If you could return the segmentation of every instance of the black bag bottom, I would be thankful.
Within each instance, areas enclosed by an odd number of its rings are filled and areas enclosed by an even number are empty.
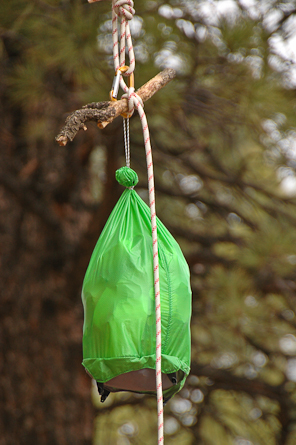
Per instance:
[[[128,391],[138,393],[156,393],[156,387],[155,370],[146,368],[138,371],[133,371],[119,375],[105,383],[97,382],[98,391],[101,396],[101,402],[103,403],[111,392]],[[175,385],[183,379],[184,374],[181,370],[170,374],[162,374],[162,380],[163,390],[166,390]],[[169,399],[163,401],[165,402]]]

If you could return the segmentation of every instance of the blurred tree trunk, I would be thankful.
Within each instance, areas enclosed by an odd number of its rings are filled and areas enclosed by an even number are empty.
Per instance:
[[[48,69],[42,80],[42,89],[34,97],[34,88],[38,83],[37,79],[46,63],[44,51],[36,72],[28,77],[33,87],[20,87],[28,99],[12,101],[3,76],[0,82],[1,105],[0,114],[1,163],[0,170],[0,240],[1,259],[0,280],[1,297],[0,312],[0,392],[1,396],[0,445],[92,444],[94,411],[90,395],[91,380],[82,367],[82,340],[83,309],[80,298],[83,277],[94,245],[119,193],[114,176],[118,161],[118,149],[122,148],[120,122],[113,124],[101,133],[93,124],[85,137],[80,134],[75,142],[67,149],[60,149],[54,140],[65,113],[81,106],[75,94],[76,75],[65,76],[61,71]],[[25,36],[26,32],[12,31],[2,31],[1,70],[8,76],[18,71],[25,62],[27,51],[31,51],[31,43]],[[99,206],[91,197],[88,166],[90,154],[96,144],[103,144],[106,151],[105,181]],[[4,22],[20,15],[21,4],[1,5],[6,8],[2,15]],[[73,11],[71,3],[57,12],[67,15]],[[40,12],[46,14],[53,12],[49,5],[43,4]],[[31,138],[26,135],[33,131]]]
[[[107,144],[106,180],[103,199],[100,205],[87,220],[89,229],[86,234],[77,226],[73,237],[76,242],[70,243],[64,235],[68,217],[67,212],[72,217],[73,210],[67,208],[66,202],[58,202],[49,194],[41,201],[29,183],[31,174],[24,180],[21,173],[2,171],[0,179],[2,187],[0,200],[2,211],[1,231],[6,234],[2,239],[1,296],[1,335],[1,379],[2,407],[0,444],[27,444],[92,444],[94,410],[90,398],[90,380],[81,364],[82,358],[81,344],[83,315],[80,293],[83,277],[92,251],[102,228],[118,196],[118,183],[113,179],[118,160],[118,125],[114,124],[106,138]],[[65,181],[58,196],[71,196],[71,181]],[[16,128],[11,126],[11,144],[17,147],[20,137]],[[5,120],[12,122],[15,110],[10,114],[6,109]],[[7,163],[13,164],[14,160],[7,157]],[[75,150],[68,155],[75,157]]]
[[[30,121],[22,108],[10,103],[4,91],[2,91],[1,112],[1,139],[3,144],[0,178],[0,197],[1,219],[0,223],[1,267],[0,343],[1,391],[0,443],[4,445],[69,444],[92,444],[94,411],[90,396],[91,381],[82,368],[82,336],[83,310],[80,298],[80,291],[85,270],[93,248],[104,224],[118,196],[118,185],[114,178],[118,157],[120,127],[115,123],[105,130],[106,154],[106,179],[102,200],[99,206],[85,203],[81,196],[83,189],[88,189],[88,175],[85,167],[94,144],[97,132],[88,131],[88,138],[78,137],[77,143],[63,151],[54,142],[55,132],[39,138],[35,147],[29,146],[23,135],[24,128],[30,126]],[[13,36],[8,35],[4,42],[7,56],[2,64],[14,66],[20,59],[22,55]],[[66,101],[65,106],[71,108],[71,95],[61,98]],[[30,117],[38,115],[39,111],[33,109]],[[61,116],[52,116],[50,120],[57,119],[61,122]],[[59,80],[61,89],[64,83]]]

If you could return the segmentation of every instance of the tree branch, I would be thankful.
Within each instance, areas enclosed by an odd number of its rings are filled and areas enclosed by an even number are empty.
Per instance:
[[[286,393],[284,389],[284,385],[273,386],[265,382],[259,378],[253,379],[251,380],[247,378],[235,375],[227,370],[215,369],[208,365],[202,365],[193,362],[191,366],[191,373],[199,377],[204,375],[214,381],[216,390],[218,388],[241,392],[245,392],[253,396],[261,395],[277,401],[281,404],[286,398]]]
[[[118,101],[114,101],[94,102],[86,105],[81,109],[75,111],[68,116],[66,120],[65,125],[55,139],[61,146],[65,146],[68,141],[72,141],[80,129],[88,130],[85,123],[89,121],[96,121],[99,127],[100,128],[104,128],[115,119],[119,115],[128,111],[128,106],[127,99],[122,99]],[[177,75],[175,69],[165,69],[144,85],[136,92],[144,102],[151,98],[156,92],[162,88]]]
[[[208,234],[204,233],[198,233],[179,226],[173,225],[166,221],[165,223],[168,230],[175,236],[179,236],[185,238],[191,242],[195,242],[200,244],[205,247],[210,247],[216,243],[225,242],[231,242],[242,247],[243,243],[243,239],[237,236],[233,236],[228,231],[221,235],[212,236]]]

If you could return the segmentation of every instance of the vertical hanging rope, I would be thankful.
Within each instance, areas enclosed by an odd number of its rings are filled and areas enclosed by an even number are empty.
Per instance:
[[[128,88],[121,74],[120,79],[120,85],[126,94],[122,95],[128,99],[129,113],[130,117],[136,108],[139,114],[143,131],[147,167],[150,211],[151,217],[153,255],[154,282],[156,325],[156,384],[157,400],[158,422],[158,444],[163,445],[164,441],[163,426],[163,403],[162,384],[161,361],[161,313],[158,252],[157,231],[155,201],[154,176],[151,144],[147,120],[143,107],[143,103],[141,99],[135,92],[134,87]],[[132,19],[135,13],[132,0],[112,0],[112,19],[113,53],[115,74],[119,68],[125,66],[125,42],[127,42],[129,61],[129,66],[124,75],[129,77],[135,68],[135,59],[130,31],[129,25],[128,21]],[[130,160],[129,147],[128,122],[128,118],[124,124],[124,132],[126,159],[127,166],[129,166]],[[118,48],[118,16],[121,17],[120,42],[120,52]]]
[[[155,303],[156,317],[156,377],[157,399],[158,423],[158,444],[164,444],[163,429],[163,404],[162,385],[161,362],[161,310],[160,295],[159,272],[158,246],[155,201],[154,176],[152,154],[148,125],[145,113],[139,101],[136,106],[139,113],[143,129],[146,158],[148,177],[149,198],[152,232],[153,254],[154,278]]]
[[[125,119],[124,117],[123,121],[124,137],[125,156],[126,160],[126,166],[129,167],[130,167],[130,146],[129,127],[129,118]]]
[[[155,198],[154,177],[152,153],[149,130],[146,115],[143,108],[143,103],[140,97],[136,93],[132,92],[128,99],[130,113],[135,107],[139,114],[143,130],[148,178],[149,199],[152,233],[153,257],[154,279],[155,304],[156,322],[156,378],[157,400],[158,422],[158,444],[164,444],[163,423],[163,402],[162,385],[161,362],[161,311],[160,294],[159,271],[158,245],[157,236],[157,226],[156,219]]]
[[[135,67],[135,59],[131,36],[130,29],[128,21],[132,19],[135,13],[132,0],[112,0],[112,28],[113,50],[113,56],[115,72],[121,67],[125,66],[125,53],[126,43],[127,43],[129,59],[129,69],[125,72],[125,76],[129,76],[134,71]],[[122,75],[120,78],[120,85],[122,89],[126,92],[128,91],[128,88],[124,81]],[[118,17],[121,17],[120,36],[120,49],[119,51],[118,32]]]

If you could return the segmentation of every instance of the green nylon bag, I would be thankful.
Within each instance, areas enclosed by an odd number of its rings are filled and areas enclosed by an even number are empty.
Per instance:
[[[155,394],[156,331],[152,243],[150,209],[134,189],[126,189],[115,206],[101,234],[91,257],[85,276],[82,289],[82,298],[84,309],[83,348],[83,365],[87,371],[97,382],[100,393],[123,390]],[[158,218],[157,221],[161,310],[162,344],[162,368],[164,401],[181,389],[190,370],[190,338],[191,292],[189,280],[189,268],[178,244]],[[137,181],[137,174],[132,170],[125,167],[116,172],[116,176],[120,183],[126,186],[133,186]]]

